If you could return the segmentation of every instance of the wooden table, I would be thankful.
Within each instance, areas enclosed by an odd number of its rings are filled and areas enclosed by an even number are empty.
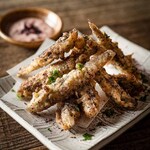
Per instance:
[[[35,6],[44,7],[52,10],[59,14],[62,18],[64,25],[63,31],[67,31],[73,28],[78,28],[81,32],[86,33],[90,33],[87,22],[87,19],[89,19],[95,23],[100,27],[103,25],[107,25],[117,32],[123,36],[145,48],[150,49],[150,0],[92,0],[73,0],[75,1],[67,0],[27,0],[23,1],[19,0],[0,0],[0,15],[13,8]],[[46,149],[40,142],[14,120],[10,117],[2,110],[0,108],[0,150],[9,150],[28,149],[37,150]],[[123,150],[132,149],[141,150],[150,148],[150,115],[146,117],[134,126],[115,140],[102,149],[114,149]],[[24,59],[32,55],[35,51],[19,47],[6,43],[4,40],[0,39],[0,77],[7,75],[6,70],[12,67]]]

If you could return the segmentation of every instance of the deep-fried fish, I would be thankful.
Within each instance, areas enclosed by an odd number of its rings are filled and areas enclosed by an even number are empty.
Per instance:
[[[133,97],[138,97],[142,95],[144,95],[142,94],[146,91],[146,87],[142,84],[139,84],[135,82],[134,81],[129,79],[128,77],[123,74],[118,74],[120,75],[113,75],[113,77],[120,86],[128,93]]]
[[[89,81],[89,80],[94,79],[96,72],[101,68],[109,61],[113,58],[115,54],[113,51],[109,50],[100,55],[96,54],[91,56],[90,61],[86,63],[85,63],[84,67],[80,70],[79,69],[73,70],[67,74],[63,75],[63,77],[61,78],[57,78],[55,82],[49,85],[44,86],[42,90],[41,90],[37,93],[33,93],[33,97],[29,105],[28,106],[28,110],[31,112],[39,112],[69,97],[75,90],[79,90],[83,85]]]
[[[100,109],[101,101],[100,95],[99,97],[97,90],[96,92],[95,87],[95,83],[97,83],[93,80],[91,80],[89,85],[84,86],[82,90],[78,92],[78,93],[80,97],[77,101],[79,104],[80,102],[80,106],[83,113],[89,118],[91,118],[97,115]]]
[[[139,72],[138,71],[138,70],[133,63],[133,61],[131,57],[131,55],[127,55],[126,57],[118,46],[118,44],[113,42],[112,41],[106,33],[103,34],[98,28],[96,25],[90,22],[89,21],[89,26],[91,29],[93,33],[94,34],[95,34],[99,41],[101,45],[105,47],[106,49],[110,49],[116,53],[115,57],[114,58],[111,62],[113,65],[119,69],[124,73],[128,75],[128,79],[130,77],[131,80],[134,80],[134,82],[140,82],[137,80],[139,80],[141,76]]]
[[[112,78],[114,77],[106,73],[105,69],[101,69],[96,75],[95,79],[100,85],[102,89],[108,97],[114,101],[119,106],[123,108],[131,109],[135,108],[135,107],[137,104],[136,100],[130,96],[127,92],[123,90],[120,86],[115,80],[115,78]]]
[[[69,33],[68,37],[66,39],[67,34],[63,35],[66,37],[61,37],[55,44],[45,51],[39,56],[32,61],[29,65],[28,67],[22,68],[19,70],[18,75],[18,76],[22,76],[28,74],[33,71],[47,65],[53,61],[54,59],[63,58],[64,58],[64,53],[70,51],[70,49],[72,49],[75,45],[75,41],[77,40],[78,34],[76,30],[73,30],[73,31]]]
[[[22,83],[18,91],[18,94],[22,97],[26,99],[31,99],[32,95],[33,92],[37,92],[41,89],[43,85],[49,84],[49,82],[52,82],[48,80],[52,80],[53,82],[52,78],[60,77],[64,74],[68,73],[69,72],[74,69],[75,69],[76,63],[80,63],[84,64],[87,60],[88,61],[90,56],[98,51],[103,51],[101,47],[99,47],[97,43],[93,40],[89,38],[84,36],[84,40],[80,40],[82,41],[77,43],[79,43],[78,46],[79,48],[79,45],[82,45],[81,42],[85,41],[85,45],[82,49],[78,50],[77,48],[73,48],[72,51],[71,55],[63,61],[60,61],[56,63],[51,65],[46,69],[41,71],[35,75],[31,77],[30,77],[25,81]],[[58,75],[55,75],[56,74]]]

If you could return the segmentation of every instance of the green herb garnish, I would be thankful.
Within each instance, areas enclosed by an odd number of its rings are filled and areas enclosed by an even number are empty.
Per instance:
[[[115,111],[114,110],[110,108],[111,109],[106,109],[103,113],[108,117],[110,117],[114,115]]]
[[[56,78],[52,76],[50,77],[48,77],[48,83],[50,84],[55,82],[56,80]]]
[[[82,136],[84,137],[83,141],[92,140],[92,137],[95,136],[87,133],[86,133]]]
[[[58,70],[55,70],[51,73],[53,74],[49,77],[48,78],[48,83],[50,84],[55,82],[58,77],[60,77],[60,74]]]
[[[13,89],[11,89],[12,92],[17,92]]]
[[[60,74],[58,70],[54,70],[52,75],[58,77],[60,76]]]
[[[22,98],[20,94],[18,92],[17,94],[17,98],[20,99]]]
[[[83,70],[81,69],[85,66],[83,64],[79,63],[76,64],[76,69],[81,70]]]
[[[48,127],[48,131],[52,132],[53,131],[49,128]]]

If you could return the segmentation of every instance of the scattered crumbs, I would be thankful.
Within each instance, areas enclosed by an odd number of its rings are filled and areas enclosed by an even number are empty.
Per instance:
[[[45,119],[45,122],[48,123],[48,119]]]
[[[70,130],[70,131],[73,135],[77,135],[76,134],[74,130]]]
[[[88,133],[84,133],[86,134],[83,134],[83,139],[84,137],[83,141],[92,140],[92,137],[95,136]]]
[[[49,121],[53,121],[52,117],[51,119],[50,117]]]
[[[11,89],[12,92],[17,92],[13,89]]]
[[[48,127],[48,131],[52,132],[53,131],[49,128]]]
[[[70,138],[77,138],[74,136],[72,137]]]
[[[46,118],[45,121],[47,123],[51,121],[53,121],[53,119],[51,118]]]
[[[41,114],[37,114],[39,113],[35,114],[40,117],[41,117]]]
[[[115,112],[114,109],[110,108],[108,110],[107,108],[104,112],[103,110],[103,114],[104,114],[108,117],[109,117],[113,116]]]
[[[96,130],[96,128],[93,128],[88,130],[91,132],[92,132]]]
[[[25,105],[28,105],[26,104],[28,103],[24,102]]]

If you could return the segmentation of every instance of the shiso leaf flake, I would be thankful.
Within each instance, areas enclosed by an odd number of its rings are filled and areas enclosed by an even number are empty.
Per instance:
[[[83,141],[92,140],[92,137],[95,136],[88,133],[84,133],[86,134],[83,134],[83,139],[84,137]]]

